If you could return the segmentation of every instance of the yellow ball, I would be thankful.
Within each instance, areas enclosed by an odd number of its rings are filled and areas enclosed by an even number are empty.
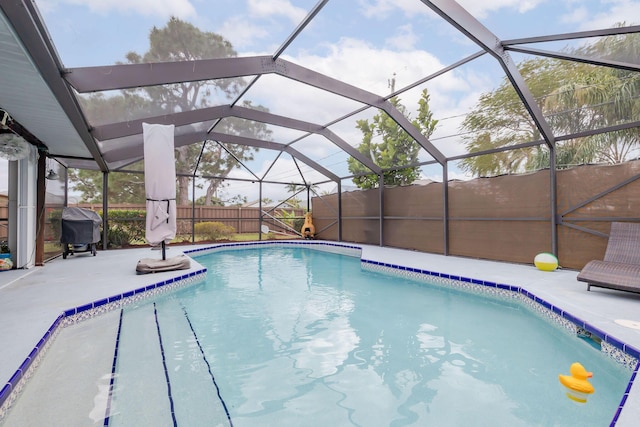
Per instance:
[[[557,269],[559,264],[557,258],[553,254],[549,253],[541,253],[536,255],[534,259],[534,263],[536,267],[540,270],[545,271],[553,271]]]

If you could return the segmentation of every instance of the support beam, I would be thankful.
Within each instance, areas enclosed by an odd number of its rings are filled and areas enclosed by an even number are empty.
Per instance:
[[[103,235],[102,233],[103,250],[108,250],[108,238],[109,224],[108,205],[109,183],[109,176],[108,172],[103,172],[103,178],[102,207],[103,215],[102,220],[103,224]]]
[[[132,64],[120,64],[104,66],[82,67],[66,69],[63,76],[72,87],[80,93],[84,93],[164,85],[188,82],[251,76],[275,72],[275,67],[279,65],[272,60],[271,56],[255,56],[251,57],[219,58],[215,59],[167,62]]]
[[[445,161],[445,156],[387,100],[375,94],[282,59],[273,60],[271,57],[259,56],[257,57],[231,58],[143,64],[123,64],[110,66],[75,68],[69,70],[65,77],[72,86],[82,93],[86,92],[112,90],[180,83],[190,81],[199,81],[275,73],[285,77],[331,93],[381,109],[387,113],[435,159],[441,164]]]
[[[379,246],[384,246],[384,241],[383,237],[384,229],[384,176],[382,173],[379,177]]]
[[[448,171],[448,162],[443,167],[443,255],[448,256],[450,252],[449,247],[449,204]]]
[[[337,199],[338,205],[338,241],[342,243],[342,192],[341,179],[338,183],[337,192],[338,190],[338,201]]]
[[[640,65],[638,64],[604,59],[600,58],[595,58],[567,53],[549,51],[545,50],[523,47],[515,47],[505,47],[506,50],[532,55],[582,63],[598,66],[602,66],[612,68],[628,71],[636,72],[640,71]]]
[[[177,135],[174,140],[176,148],[187,145],[206,140],[213,140],[226,143],[242,145],[258,148],[269,149],[288,153],[320,173],[333,181],[337,181],[339,177],[301,153],[291,147],[274,142],[234,135],[211,132],[208,136],[205,132],[193,132],[193,133]],[[127,147],[119,151],[110,152],[108,158],[115,152],[117,158],[124,157],[129,158],[142,157],[143,144],[136,144],[135,146]]]
[[[239,106],[224,105],[196,110],[115,123],[96,127],[92,130],[92,134],[100,141],[122,138],[142,134],[142,123],[173,124],[177,127],[202,122],[210,122],[227,117],[235,117],[302,131],[323,136],[368,168],[375,174],[379,174],[381,170],[378,166],[349,144],[330,130],[320,125],[316,124]],[[119,151],[117,157],[113,151],[109,152],[107,142],[107,157],[110,162],[124,159],[128,157],[125,150]],[[137,145],[142,146],[141,138]],[[139,149],[135,148],[136,154]]]
[[[503,46],[509,46],[519,44],[523,44],[538,43],[558,41],[580,39],[596,37],[600,37],[638,33],[640,32],[640,25],[634,25],[630,26],[618,27],[596,30],[592,30],[577,32],[554,34],[550,34],[542,36],[537,36],[525,38],[505,40],[502,41]]]
[[[43,154],[38,157],[37,172],[36,201],[36,225],[37,229],[35,249],[35,266],[44,266],[45,228],[45,217],[44,212],[45,208],[46,188],[46,156]]]

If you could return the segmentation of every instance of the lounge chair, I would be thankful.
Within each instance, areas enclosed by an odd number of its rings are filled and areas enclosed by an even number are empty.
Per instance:
[[[588,282],[587,291],[593,286],[631,292],[640,293],[640,223],[634,223],[612,222],[611,229],[605,255],[603,260],[593,260],[586,264],[577,277],[578,281]]]

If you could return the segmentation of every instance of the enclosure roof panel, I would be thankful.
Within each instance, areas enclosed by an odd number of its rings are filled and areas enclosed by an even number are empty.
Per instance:
[[[591,120],[587,127],[567,124],[574,109],[595,109],[599,100],[594,94],[587,104],[571,107],[546,100],[563,92],[551,86],[541,95],[523,66],[539,59],[611,70],[611,79],[622,85],[640,71],[637,56],[640,27],[640,9],[629,2],[522,1],[480,2],[469,0],[343,1],[334,0],[192,1],[150,3],[137,0],[103,2],[0,0],[0,69],[3,79],[0,89],[0,108],[40,143],[47,155],[67,166],[112,171],[141,160],[142,122],[176,124],[176,147],[212,141],[283,153],[312,170],[319,180],[339,180],[350,175],[347,159],[352,158],[376,175],[390,167],[364,148],[364,127],[382,119],[393,121],[402,137],[419,146],[417,157],[397,156],[391,167],[437,164],[444,166],[472,153],[465,147],[464,121],[486,94],[494,93],[503,85],[510,86],[532,126],[530,139],[515,142],[520,147],[541,144],[553,148],[557,141],[638,128],[637,118],[620,108],[607,120]],[[428,135],[419,127],[421,99],[426,89],[437,125]],[[600,97],[604,102],[635,108],[622,92]],[[371,147],[385,147],[385,135],[372,132]],[[623,89],[632,97],[640,96],[637,85]]]

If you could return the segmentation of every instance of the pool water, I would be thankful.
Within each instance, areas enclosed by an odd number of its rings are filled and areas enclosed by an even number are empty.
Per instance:
[[[216,252],[196,259],[208,269],[207,281],[156,300],[125,308],[121,319],[114,381],[107,426],[151,425],[292,426],[470,426],[609,426],[632,373],[601,354],[596,347],[558,328],[521,305],[361,269],[360,259],[301,248],[259,248]],[[593,375],[594,393],[583,406],[566,398],[557,374],[568,374],[570,365],[579,360]]]

